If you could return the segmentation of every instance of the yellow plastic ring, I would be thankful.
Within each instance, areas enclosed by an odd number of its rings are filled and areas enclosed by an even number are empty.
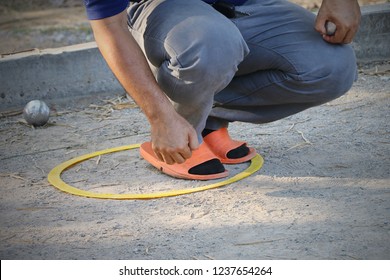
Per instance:
[[[50,184],[62,191],[71,194],[90,198],[109,199],[123,200],[138,199],[152,199],[182,195],[207,190],[224,186],[243,179],[258,171],[262,166],[264,161],[262,157],[258,154],[252,159],[249,167],[240,173],[226,180],[204,186],[188,189],[173,190],[165,192],[138,194],[120,194],[100,193],[96,193],[79,189],[69,185],[62,180],[61,177],[62,172],[79,163],[100,155],[139,148],[141,144],[132,144],[134,145],[129,145],[112,148],[99,151],[77,157],[60,164],[51,170],[48,175],[48,180]]]

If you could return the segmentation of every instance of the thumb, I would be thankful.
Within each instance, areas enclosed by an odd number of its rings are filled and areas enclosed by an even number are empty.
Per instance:
[[[193,128],[189,133],[188,137],[189,145],[189,146],[191,150],[195,150],[199,147],[199,143],[196,131]]]
[[[318,14],[315,22],[315,30],[321,34],[323,35],[326,34],[326,26],[325,28],[326,22],[326,18],[321,16],[322,15]]]

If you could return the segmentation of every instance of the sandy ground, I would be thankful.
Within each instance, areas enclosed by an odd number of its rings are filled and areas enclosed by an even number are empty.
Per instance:
[[[50,123],[44,127],[35,129],[25,124],[19,112],[2,112],[0,120],[0,259],[7,259],[390,259],[390,253],[390,157],[389,114],[390,76],[388,65],[384,71],[381,67],[365,69],[351,91],[337,100],[270,124],[260,125],[233,123],[230,128],[233,137],[247,140],[266,159],[263,168],[246,179],[221,188],[182,196],[150,200],[103,200],[80,197],[61,192],[47,183],[47,174],[55,166],[76,156],[107,148],[142,142],[149,139],[148,124],[139,109],[124,98],[122,93],[74,102],[52,102]],[[64,181],[78,188],[97,192],[126,193],[153,192],[196,187],[208,183],[174,179],[159,172],[139,157],[137,149],[95,158],[73,167],[63,174]],[[242,171],[248,164],[228,167],[233,174]]]
[[[182,196],[151,200],[128,200],[122,201],[91,199],[66,194],[56,189],[47,182],[47,174],[56,165],[71,158],[101,149],[142,142],[149,139],[148,125],[142,113],[121,94],[75,100],[59,100],[51,103],[52,114],[48,126],[35,129],[25,124],[19,112],[0,112],[0,259],[390,259],[390,195],[389,106],[390,82],[389,63],[375,67],[364,65],[364,71],[350,92],[338,100],[271,124],[257,125],[235,123],[229,128],[234,137],[247,140],[265,159],[264,167],[249,178],[221,188]],[[48,1],[3,0],[0,4],[0,53],[10,53],[36,48],[58,47],[93,40],[84,10],[76,0],[50,0],[51,6],[44,6]],[[62,179],[78,188],[98,192],[125,193],[144,193],[196,187],[208,183],[173,179],[160,173],[140,158],[137,149],[103,156],[80,164],[65,172]],[[320,1],[295,0],[309,9],[315,9]],[[248,163],[228,168],[233,175],[244,170]],[[360,1],[365,3],[386,1]]]

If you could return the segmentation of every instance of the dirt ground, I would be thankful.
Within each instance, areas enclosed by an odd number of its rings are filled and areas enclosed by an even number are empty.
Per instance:
[[[70,102],[49,104],[52,110],[50,123],[44,127],[35,129],[27,125],[17,112],[3,112],[0,121],[0,162],[1,166],[0,211],[1,215],[0,248],[0,259],[390,259],[390,250],[389,135],[390,127],[389,122],[390,72],[377,67],[365,69],[351,91],[337,100],[276,122],[263,125],[233,123],[230,128],[233,137],[247,140],[266,159],[263,168],[246,179],[221,188],[182,196],[150,200],[103,200],[80,197],[61,192],[47,183],[46,176],[53,167],[71,158],[101,149],[142,142],[149,139],[148,125],[140,110],[125,98],[122,93],[83,100],[70,107]],[[139,157],[138,149],[101,156],[75,166],[63,174],[64,181],[81,189],[109,193],[134,193],[153,192],[196,187],[207,183],[174,179],[162,174]],[[234,174],[246,168],[248,163],[228,168]]]
[[[390,154],[389,115],[390,80],[389,61],[373,65],[361,65],[359,79],[346,95],[334,101],[273,123],[261,125],[233,123],[230,130],[234,138],[246,140],[266,159],[263,168],[246,179],[217,189],[174,197],[150,200],[105,200],[80,197],[61,192],[48,183],[47,175],[53,167],[71,158],[98,150],[147,141],[149,137],[149,127],[140,110],[125,98],[123,93],[75,100],[61,100],[50,102],[51,114],[49,125],[35,129],[25,123],[19,111],[0,112],[0,259],[7,259],[339,259],[390,259]],[[82,163],[66,171],[62,177],[65,182],[81,189],[107,193],[146,193],[196,187],[209,183],[174,179],[162,174],[139,157],[137,149],[105,155]],[[0,25],[1,47],[2,53],[31,48],[52,47],[91,39],[83,8],[71,5],[71,1],[52,0],[64,7],[38,11],[34,5],[29,12],[4,5],[2,11],[12,11],[8,20],[2,15]],[[227,167],[232,174],[240,173],[248,164]],[[47,32],[46,19],[51,25],[54,19],[62,23]],[[56,35],[68,39],[79,31],[81,35],[74,40],[54,40]],[[62,18],[64,9],[69,12]],[[20,33],[14,24],[21,26]]]

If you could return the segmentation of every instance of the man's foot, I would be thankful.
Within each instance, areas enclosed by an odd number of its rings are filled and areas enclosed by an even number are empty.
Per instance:
[[[250,150],[245,143],[240,146],[231,150],[226,154],[227,158],[231,159],[235,159],[244,157],[248,155],[250,151]],[[209,134],[215,131],[216,130],[204,129],[202,133],[202,136],[205,137]]]
[[[251,160],[256,154],[255,149],[247,146],[246,142],[236,141],[231,139],[226,128],[221,128],[217,130],[209,130],[205,129],[202,134],[204,142],[208,145],[211,151],[220,159],[222,163],[231,164],[241,163],[247,161]]]
[[[204,143],[201,144],[198,149],[193,151],[191,157],[181,164],[177,164],[169,165],[159,160],[152,150],[151,142],[146,142],[141,145],[140,150],[141,156],[158,169],[167,174],[173,177],[184,179],[199,180],[206,180],[222,178],[228,176],[228,171],[226,171],[220,160],[211,152],[208,146]]]
[[[221,173],[225,171],[225,169],[223,165],[219,159],[215,158],[199,164],[193,167],[188,170],[188,173],[192,174],[201,175],[208,175]]]

